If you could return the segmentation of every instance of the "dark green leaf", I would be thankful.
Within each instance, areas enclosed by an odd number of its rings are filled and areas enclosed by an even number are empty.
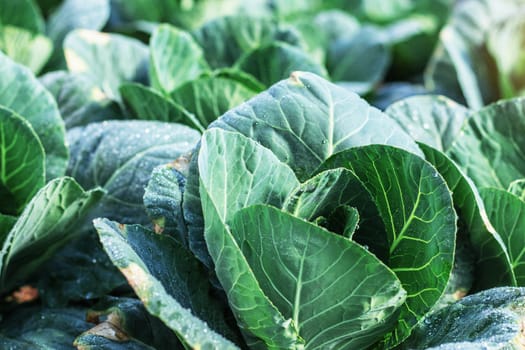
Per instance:
[[[80,235],[54,254],[38,271],[35,277],[34,285],[38,288],[40,297],[44,304],[53,307],[64,307],[73,301],[81,301],[97,299],[111,292],[117,288],[127,284],[121,274],[113,265],[101,245],[95,230],[91,230],[87,233]]]
[[[508,251],[512,268],[518,286],[525,286],[525,239],[522,233],[525,226],[525,202],[509,192],[500,189],[488,188],[480,189],[480,194],[486,207],[488,218],[503,240]]]
[[[46,30],[47,35],[53,40],[55,51],[49,65],[56,69],[61,69],[65,68],[65,61],[62,49],[63,43],[66,36],[72,30],[81,28],[85,29],[98,30],[102,29],[108,20],[110,13],[110,0],[92,0],[88,1],[80,0],[64,0],[60,6],[53,11],[49,17]]]
[[[54,97],[65,123],[66,129],[91,123],[111,119],[118,119],[121,113],[114,102],[85,74],[75,74],[62,71],[55,71],[47,74],[41,77],[40,81]]]
[[[466,297],[456,303],[433,314],[418,326],[409,340],[403,345],[402,349],[466,350],[483,349],[510,349],[519,348],[522,342],[523,318],[523,306],[525,302],[525,289],[521,288],[502,287],[488,290]]]
[[[152,120],[185,124],[201,132],[205,129],[196,118],[181,105],[176,104],[169,98],[164,96],[159,92],[149,87],[136,83],[125,83],[120,86],[119,91],[127,105],[131,110],[131,114],[138,119],[147,120]]]
[[[405,293],[394,273],[375,257],[357,244],[269,206],[258,205],[241,210],[235,215],[231,224],[231,231],[264,292],[285,317],[292,319],[308,349],[364,349],[381,339],[383,335],[395,326],[399,308],[404,303]]]
[[[19,282],[28,278],[30,274],[39,268],[42,263],[51,257],[54,252],[76,236],[72,229],[90,208],[99,200],[103,193],[100,189],[84,191],[73,178],[63,177],[51,181],[36,194],[26,207],[4,241],[0,253],[1,282],[0,288],[4,290],[12,288]]]
[[[209,69],[208,65],[204,58],[204,54],[201,48],[188,33],[167,24],[157,26],[150,40],[150,67],[149,69],[151,84],[154,88],[167,94],[171,93],[178,87],[197,78]]]
[[[19,308],[13,313],[7,316],[0,324],[0,348],[4,349],[23,350],[71,350],[74,339],[77,335],[93,326],[85,320],[85,314],[86,310],[72,307],[65,309],[51,309],[35,307],[29,307],[27,308]]]
[[[14,215],[18,215],[39,189],[44,186],[45,176],[45,159],[44,150],[38,137],[29,123],[21,117],[10,110],[0,106],[0,213]]]
[[[177,336],[156,317],[148,313],[141,301],[137,299],[129,298],[123,298],[105,297],[88,311],[87,318],[98,322],[97,326],[85,332],[75,339],[75,346],[80,349],[152,349],[162,350],[179,349],[184,349]],[[108,331],[108,329],[116,331],[113,333]]]
[[[154,224],[156,232],[169,235],[176,239],[182,246],[188,248],[188,235],[185,221],[184,220],[182,206],[182,196],[186,180],[184,176],[175,169],[173,165],[168,165],[155,168],[151,174],[151,178],[145,190],[144,199],[144,205],[149,216]]]
[[[29,122],[40,139],[46,155],[46,182],[64,174],[67,165],[68,151],[65,142],[65,130],[64,123],[52,95],[47,91],[28,69],[15,63],[0,52],[0,92],[0,105],[7,107],[17,113]]]
[[[106,251],[115,265],[120,269],[149,312],[153,315],[159,317],[167,326],[173,330],[184,343],[193,348],[198,347],[228,349],[237,349],[235,345],[215,331],[230,334],[219,302],[210,298],[210,286],[207,277],[207,273],[195,258],[172,238],[164,235],[157,235],[137,225],[131,226],[122,225],[105,219],[96,219],[94,223]]]
[[[42,33],[45,25],[42,15],[38,7],[33,0],[2,0],[0,3],[0,27],[7,25],[23,28],[34,33]]]
[[[294,70],[307,71],[322,76],[327,76],[325,68],[308,55],[306,52],[297,47],[284,43],[276,42],[269,45],[261,47],[251,51],[245,55],[238,61],[237,66],[244,71],[250,73],[266,86],[269,86],[281,80],[287,78]]]
[[[372,27],[364,27],[352,36],[348,37],[346,36],[332,43],[329,48],[327,55],[327,68],[332,80],[337,81],[344,82],[349,89],[360,94],[365,94],[374,88],[385,76],[390,62],[390,53],[386,45],[384,34],[380,31]]]
[[[300,41],[298,36],[286,29],[280,28],[269,18],[256,17],[237,15],[239,16],[231,16],[221,17],[207,23],[204,26],[193,32],[193,36],[203,49],[207,61],[212,68],[228,67],[233,66],[241,56],[253,50],[267,45],[279,40],[295,45]]]
[[[13,227],[17,220],[17,218],[13,216],[6,215],[0,214],[0,242],[3,242],[11,229]]]
[[[175,103],[182,106],[195,117],[204,128],[223,114],[229,110],[236,107],[255,95],[257,93],[242,82],[219,73],[219,74],[202,77],[196,80],[187,83],[175,90],[170,96]]]
[[[459,216],[458,239],[469,242],[475,255],[475,267],[474,290],[480,290],[503,285],[516,285],[516,280],[511,265],[510,257],[504,242],[489,220],[485,207],[476,187],[473,183],[459,168],[454,162],[443,153],[424,144],[420,144],[420,147],[425,154],[427,161],[434,165],[446,182],[452,192],[454,205]]]
[[[459,133],[461,128],[471,111],[468,109],[443,96],[428,95],[426,96],[415,96],[404,99],[389,106],[385,113],[397,121],[399,125],[417,141],[427,144],[441,151],[446,151],[454,141]]]
[[[291,191],[298,186],[298,182],[290,168],[278,160],[272,152],[254,141],[239,134],[216,129],[211,129],[204,133],[198,159],[200,186],[200,194],[206,227],[205,234],[206,243],[215,267],[216,274],[228,296],[229,302],[239,325],[246,337],[249,345],[285,348],[299,346],[303,343],[291,319],[283,316],[260,288],[257,279],[229,229],[233,215],[240,209],[253,204],[265,203],[280,207]],[[199,239],[190,235],[190,245],[192,239]]]
[[[149,223],[143,204],[144,188],[149,181],[151,172],[156,166],[171,162],[190,151],[201,135],[197,132],[183,125],[150,121],[111,121],[99,123],[92,123],[85,127],[74,128],[68,131],[68,140],[71,152],[71,159],[67,173],[76,178],[82,186],[88,188],[98,186],[102,187],[108,192],[99,204],[91,213],[91,217],[103,216],[126,223],[131,222],[145,224]]]
[[[395,330],[385,337],[384,344],[388,347],[392,347],[400,343],[409,336],[411,330],[440,298],[446,287],[453,264],[456,232],[456,214],[452,205],[451,194],[445,182],[434,167],[419,157],[401,149],[383,145],[372,145],[351,149],[338,153],[324,163],[322,168],[326,169],[344,167],[354,172],[371,196],[383,221],[388,244],[388,254],[385,263],[396,273],[408,295]],[[381,233],[373,230],[367,232],[365,227],[361,226],[365,233],[380,238]],[[348,203],[352,205],[359,209],[359,203]]]
[[[290,166],[300,180],[306,180],[319,165],[333,154],[352,147],[376,143],[385,143],[406,149],[417,154],[421,153],[414,141],[392,120],[386,115],[372,107],[358,96],[339,87],[313,74],[306,72],[294,72],[289,79],[279,82],[246,103],[226,113],[210,126],[239,132],[257,141],[270,150],[282,161]]]
[[[267,2],[263,0],[255,0],[248,2],[241,0],[212,0],[187,2],[178,0],[111,0],[113,14],[111,24],[116,27],[129,25],[141,20],[145,21],[162,23],[167,22],[185,29],[193,29],[199,27],[204,23],[215,18],[238,13],[247,14],[252,13],[260,15],[262,11],[266,10]]]
[[[525,147],[525,98],[518,98],[510,100],[504,100],[490,105],[480,110],[472,115],[462,129],[462,132],[448,152],[451,158],[459,164],[462,169],[474,182],[479,187],[496,187],[502,189],[506,189],[512,181],[525,177],[525,155],[523,151]]]
[[[142,81],[146,79],[148,52],[147,46],[135,39],[117,34],[110,34],[84,29],[76,29],[68,34],[64,42],[64,51],[68,69],[74,73],[87,73],[109,98],[120,101],[119,87],[123,82],[132,81]]]

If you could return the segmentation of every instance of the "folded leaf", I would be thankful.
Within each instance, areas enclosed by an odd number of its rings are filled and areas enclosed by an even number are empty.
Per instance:
[[[110,121],[99,123],[92,123],[84,127],[74,128],[68,131],[68,137],[71,153],[71,159],[67,173],[76,178],[82,186],[88,188],[98,186],[103,187],[107,192],[103,199],[91,213],[90,218],[104,215],[111,219],[127,223],[133,222],[143,224],[149,223],[149,219],[146,215],[143,204],[144,189],[150,178],[151,172],[156,166],[172,162],[180,156],[189,152],[197,141],[200,135],[197,131],[183,125],[150,121]]]
[[[430,349],[439,350],[486,349],[510,349],[519,348],[522,343],[523,318],[524,314],[523,306],[525,299],[525,290],[521,288],[502,287],[487,290],[464,298],[460,301],[431,315],[421,323],[407,342],[403,344],[402,349]]]
[[[358,96],[323,79],[314,74],[306,72],[294,72],[289,79],[279,82],[246,103],[226,113],[218,120],[210,126],[232,131],[237,131],[260,143],[274,153],[282,161],[290,166],[300,180],[306,180],[321,163],[332,155],[348,148],[375,143],[384,143],[406,149],[417,154],[422,154],[412,138],[407,134],[388,116],[371,106]]]
[[[421,158],[404,150],[384,145],[372,145],[351,149],[338,153],[324,163],[321,169],[344,167],[354,172],[364,188],[368,191],[383,221],[385,233],[362,225],[359,231],[354,235],[354,239],[359,242],[359,235],[367,235],[369,240],[385,240],[380,236],[386,234],[387,243],[386,252],[379,252],[379,256],[386,256],[385,262],[397,275],[407,293],[407,299],[401,311],[396,329],[385,337],[384,344],[389,348],[397,345],[409,336],[411,330],[440,298],[446,287],[452,268],[454,257],[457,217],[453,206],[450,192],[444,180],[433,166]],[[359,210],[360,203],[350,203]]]
[[[182,245],[187,248],[189,247],[188,243],[187,228],[184,220],[182,206],[182,195],[186,181],[184,176],[175,169],[173,165],[168,165],[155,168],[151,174],[151,178],[145,190],[144,197],[144,205],[148,214],[155,226],[154,227],[156,232],[172,236],[175,239]]]
[[[86,74],[75,74],[62,71],[55,71],[40,77],[40,81],[53,96],[57,104],[67,129],[78,126],[82,126],[90,123],[119,118],[121,114],[116,105]]]
[[[110,34],[84,29],[76,29],[68,34],[64,42],[64,51],[68,69],[74,73],[87,73],[109,98],[120,102],[119,86],[124,82],[131,81],[141,81],[146,80],[147,72],[148,49],[146,45],[135,39],[117,34]]]
[[[287,78],[293,71],[307,71],[322,76],[328,76],[325,68],[304,51],[295,46],[280,42],[276,42],[263,46],[249,52],[240,58],[236,66],[255,77],[267,87],[281,80]]]
[[[81,28],[85,29],[98,30],[102,29],[108,20],[110,13],[110,0],[93,0],[89,1],[77,0],[65,0],[50,14],[48,21],[46,30],[47,34],[53,41],[55,49],[49,65],[55,69],[62,69],[66,67],[64,55],[62,48],[64,40],[69,32]]]
[[[465,124],[460,135],[448,152],[449,156],[460,165],[462,169],[474,182],[479,187],[494,187],[502,189],[506,189],[512,181],[525,177],[525,156],[522,150],[525,146],[525,98],[516,98],[509,100],[503,100],[483,108],[472,115]]]
[[[39,189],[44,186],[45,176],[45,159],[44,150],[39,138],[29,123],[24,119],[9,109],[0,106],[0,203],[0,213],[14,215],[18,215]]]
[[[388,107],[385,112],[387,114],[397,121],[399,125],[417,141],[433,147],[441,151],[448,150],[458,135],[464,123],[471,111],[463,106],[458,104],[444,96],[428,95],[426,96],[415,96],[404,99],[393,104]]]
[[[13,287],[18,283],[26,279],[42,265],[58,249],[63,246],[75,236],[73,229],[86,212],[99,200],[103,193],[99,188],[85,192],[73,178],[63,177],[51,181],[36,194],[26,207],[9,233],[3,243],[0,252],[0,269],[1,275],[0,290],[5,291]]]
[[[65,142],[65,130],[64,123],[52,95],[47,91],[28,69],[14,62],[3,54],[0,53],[0,88],[0,104],[14,111],[29,122],[40,139],[46,154],[46,182],[64,174],[68,158],[68,151]]]
[[[518,286],[525,286],[525,239],[522,233],[525,226],[525,202],[509,192],[503,190],[491,188],[485,188],[480,190],[480,194],[487,210],[487,214],[488,218],[501,237],[508,251],[511,265]],[[484,273],[488,273],[485,269]]]
[[[45,36],[25,29],[11,26],[5,26],[0,29],[0,50],[16,62],[29,68],[33,73],[38,74],[51,56],[53,49],[53,45],[51,40]]]
[[[156,28],[150,40],[150,66],[149,71],[152,82],[151,83],[154,88],[167,94],[171,93],[178,87],[197,78],[209,69],[208,65],[204,58],[204,54],[201,48],[188,33],[167,24],[163,24]]]
[[[209,297],[211,287],[206,276],[206,272],[194,257],[172,238],[164,235],[158,235],[137,225],[131,226],[124,225],[104,219],[95,219],[94,224],[106,251],[113,262],[122,272],[135,292],[143,302],[147,310],[153,315],[158,317],[170,328],[174,331],[184,344],[193,348],[198,347],[228,349],[237,349],[236,345],[216,332],[228,332],[228,326],[224,320],[224,314],[221,314],[220,304]]]
[[[488,216],[482,199],[477,188],[470,179],[460,169],[454,162],[443,153],[424,144],[419,145],[425,154],[427,161],[434,165],[446,182],[452,193],[454,206],[458,214],[458,238],[469,242],[475,254],[475,276],[473,290],[480,290],[503,285],[516,285],[516,279],[512,267],[508,249],[501,236],[493,226]]]
[[[119,90],[125,103],[131,110],[131,115],[137,119],[146,120],[151,120],[176,123],[184,124],[201,132],[205,129],[194,115],[193,115],[182,106],[175,103],[168,97],[163,96],[161,93],[149,87],[136,83],[125,83],[120,86]]]
[[[292,320],[300,335],[305,341],[305,349],[364,349],[381,339],[383,335],[395,326],[399,309],[405,298],[405,292],[395,274],[374,256],[357,244],[269,206],[257,205],[238,211],[231,223],[231,231],[264,292],[284,316]]]
[[[239,326],[243,331],[249,345],[286,348],[300,346],[304,342],[298,335],[291,318],[284,317],[263,292],[253,272],[229,228],[232,218],[238,210],[253,204],[269,204],[280,207],[285,199],[298,183],[291,169],[276,158],[270,151],[254,141],[239,134],[217,129],[211,129],[206,132],[203,137],[198,159],[200,186],[200,193],[205,222],[205,234],[206,244],[214,264],[217,276],[228,297],[229,303],[236,317]],[[197,237],[190,236],[190,244]]]

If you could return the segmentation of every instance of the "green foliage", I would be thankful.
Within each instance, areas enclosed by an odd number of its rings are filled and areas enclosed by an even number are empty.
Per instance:
[[[437,349],[518,348],[522,342],[524,267],[525,157],[523,21],[525,6],[522,0],[352,0],[258,0],[247,2],[236,0],[0,0],[0,313],[0,349]]]

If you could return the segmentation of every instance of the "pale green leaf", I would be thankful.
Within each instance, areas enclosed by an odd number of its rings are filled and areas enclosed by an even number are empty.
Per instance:
[[[257,279],[229,229],[234,214],[240,209],[253,204],[268,204],[280,207],[291,191],[299,184],[290,168],[278,160],[270,151],[254,141],[239,134],[212,128],[203,135],[198,160],[201,197],[205,223],[205,234],[206,244],[214,264],[217,276],[228,297],[229,303],[240,327],[243,331],[249,344],[262,344],[261,346],[286,348],[300,345],[303,341],[298,336],[297,331],[290,318],[284,317],[260,288]],[[199,238],[190,236],[190,247],[193,249],[191,240]]]
[[[110,119],[119,119],[121,114],[116,103],[109,98],[87,75],[70,73],[65,71],[54,71],[40,77],[40,81],[54,97],[67,129],[88,124],[94,122],[98,122]]]
[[[194,115],[193,115],[182,106],[175,103],[168,97],[163,96],[161,93],[151,88],[138,83],[125,83],[120,86],[119,90],[125,103],[130,109],[131,114],[137,119],[148,120],[152,120],[185,124],[193,128],[202,132],[204,128]]]
[[[14,111],[29,122],[40,139],[46,155],[46,182],[64,174],[67,165],[68,155],[68,151],[65,142],[65,127],[56,104],[52,96],[42,85],[28,69],[16,63],[1,53],[0,54],[0,92],[0,104]]]
[[[375,257],[357,244],[269,206],[258,205],[241,210],[235,215],[231,225],[231,231],[256,277],[262,289],[285,317],[291,318],[305,342],[305,349],[364,349],[381,339],[385,333],[394,327],[397,319],[399,308],[403,303],[406,294],[395,274]]]
[[[121,84],[128,81],[145,81],[147,74],[148,50],[146,45],[136,39],[117,34],[111,34],[83,29],[76,29],[68,34],[64,42],[64,53],[69,71],[76,73],[87,73],[109,98],[120,101],[120,95],[118,89]]]
[[[103,193],[100,189],[84,191],[73,178],[63,177],[51,181],[36,194],[26,207],[4,241],[0,253],[1,282],[0,287],[3,291],[13,287],[18,283],[26,279],[48,259],[52,256],[54,252],[76,236],[72,230],[87,211],[99,200]]]
[[[397,121],[402,128],[413,137],[416,141],[424,143],[442,151],[446,151],[454,141],[458,135],[464,123],[471,111],[444,96],[428,95],[424,96],[414,96],[399,101],[389,106],[384,112]]]
[[[38,74],[51,56],[53,49],[53,44],[51,40],[44,35],[32,32],[26,29],[10,26],[4,26],[0,28],[0,50],[16,62],[29,68],[33,73]]]
[[[10,110],[0,106],[0,213],[14,215],[18,215],[39,189],[44,186],[45,176],[45,157],[43,148],[38,137],[29,123],[21,117]]]
[[[490,188],[485,188],[480,190],[480,194],[486,207],[488,218],[503,240],[508,251],[511,265],[518,286],[525,286],[525,239],[522,233],[525,226],[525,202],[509,192],[500,189]]]
[[[525,98],[517,98],[510,100],[503,100],[485,107],[471,115],[458,137],[448,152],[449,156],[460,165],[462,169],[474,182],[479,187],[494,187],[502,189],[506,189],[512,181],[525,177],[525,128]]]
[[[279,81],[287,78],[293,71],[307,71],[322,76],[327,76],[326,68],[315,61],[308,53],[297,47],[281,42],[275,42],[251,51],[240,58],[236,65],[240,69],[254,76],[267,87]]]
[[[458,239],[469,242],[475,256],[474,284],[473,289],[480,290],[503,285],[516,285],[516,280],[512,268],[509,254],[503,239],[490,222],[482,199],[474,183],[460,169],[454,162],[443,153],[424,144],[420,144],[420,147],[425,154],[427,161],[434,165],[446,182],[452,193],[454,205],[458,214]]]
[[[404,150],[384,145],[371,145],[350,149],[336,154],[323,165],[322,169],[344,167],[354,172],[370,195],[377,208],[384,225],[385,232],[368,229],[364,224],[354,236],[355,241],[360,241],[359,235],[367,235],[369,240],[383,241],[386,234],[386,252],[379,252],[379,256],[386,256],[384,261],[397,275],[407,293],[407,299],[403,307],[395,330],[384,338],[384,346],[389,347],[396,346],[409,336],[411,330],[439,299],[447,286],[454,259],[457,217],[453,206],[450,192],[444,180],[433,166],[421,158]],[[359,210],[360,203],[348,203]],[[357,187],[356,192],[364,189]]]
[[[155,30],[150,41],[150,64],[149,69],[151,84],[154,88],[168,94],[172,92],[178,87],[197,78],[209,69],[208,65],[204,58],[204,54],[201,48],[194,40],[190,34],[167,24],[161,24]]]

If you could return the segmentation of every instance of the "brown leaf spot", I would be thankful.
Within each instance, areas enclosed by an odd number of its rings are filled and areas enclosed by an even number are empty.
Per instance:
[[[161,222],[155,220],[154,223],[154,232],[158,234],[162,234],[164,230],[163,222],[164,220]],[[164,219],[163,217],[162,219]]]
[[[525,349],[525,319],[522,318],[520,324],[520,331],[518,335],[513,339],[513,345],[514,343],[516,349]]]
[[[188,175],[189,170],[189,166],[192,154],[188,153],[189,154],[182,155],[172,162],[167,165],[172,168],[173,168],[178,171],[182,174],[187,177]]]
[[[30,285],[26,285],[21,287],[16,291],[14,292],[5,299],[8,302],[15,302],[19,304],[30,302],[35,300],[38,299],[39,295],[38,290]]]
[[[468,291],[466,290],[458,289],[453,295],[454,300],[459,300],[466,296]]]
[[[297,71],[291,72],[289,80],[291,84],[303,87],[304,85],[300,79],[301,72]]]
[[[130,340],[130,337],[120,327],[120,325],[115,324],[109,320],[108,316],[108,320],[101,323],[92,328],[83,334],[90,334],[94,335],[101,336],[108,339],[121,342]]]
[[[151,286],[151,282],[147,272],[136,263],[130,263],[127,267],[121,268],[121,272],[123,273],[127,280],[130,285],[141,299],[145,303],[147,303],[146,295]]]

